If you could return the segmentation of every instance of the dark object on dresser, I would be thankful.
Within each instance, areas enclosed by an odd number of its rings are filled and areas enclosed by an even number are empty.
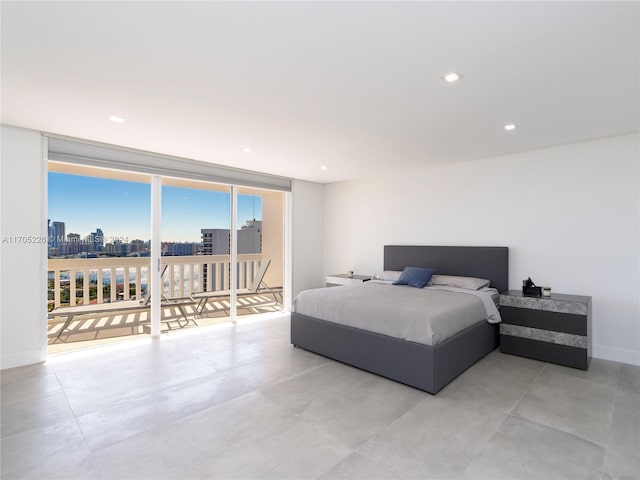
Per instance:
[[[500,326],[500,338],[501,352],[507,353],[586,370],[588,369],[591,357],[592,344],[591,335],[591,297],[585,296],[554,294],[550,297],[536,298],[525,295],[521,292],[512,290],[500,295],[500,311],[502,319]]]
[[[537,287],[530,277],[523,281],[523,294],[531,296],[542,297],[542,287]]]
[[[371,332],[303,315],[293,312],[291,316],[291,343],[296,346],[420,389],[435,394],[464,371],[498,346],[498,326],[484,321],[466,329],[434,347]],[[508,287],[508,247],[393,246],[384,246],[384,270],[402,271],[406,266],[434,268],[442,275],[469,276],[490,279],[492,287],[504,292]]]

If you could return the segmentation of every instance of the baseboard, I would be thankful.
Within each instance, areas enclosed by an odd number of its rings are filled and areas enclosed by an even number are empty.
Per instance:
[[[46,352],[39,350],[32,350],[14,353],[12,354],[3,354],[0,360],[0,370],[45,362],[46,358]]]
[[[631,350],[593,344],[592,356],[596,358],[615,361],[640,366],[640,351]]]

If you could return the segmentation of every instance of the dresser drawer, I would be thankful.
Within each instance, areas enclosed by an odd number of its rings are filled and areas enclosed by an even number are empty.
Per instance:
[[[500,312],[503,323],[527,327],[586,336],[588,335],[587,326],[587,316],[572,314],[506,306],[500,306]]]
[[[507,335],[500,335],[501,352],[525,357],[580,369],[587,370],[589,366],[590,355],[588,349],[562,345],[541,341]]]

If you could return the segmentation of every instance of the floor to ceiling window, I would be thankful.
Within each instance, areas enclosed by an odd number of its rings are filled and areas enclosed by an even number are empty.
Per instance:
[[[166,176],[159,178],[159,230],[153,228],[153,176],[56,162],[49,162],[49,193],[48,340],[50,353],[93,345],[152,333],[154,294],[158,297],[160,332],[197,327],[250,315],[281,310],[284,284],[284,193],[265,189],[231,186],[218,183],[183,179]],[[153,255],[157,255],[159,286],[153,289]],[[159,231],[159,252],[153,253],[153,231]],[[231,256],[235,252],[235,272]]]
[[[122,302],[136,303],[143,302],[149,293],[150,199],[150,182],[148,176],[50,162],[48,177],[48,311],[70,311],[68,307],[76,307],[78,311],[98,311],[100,305]],[[113,337],[142,333],[142,326],[148,319],[148,312],[140,309],[125,318],[121,312],[110,316],[106,314],[51,316],[48,325],[49,352],[66,349],[65,344],[81,342],[99,343]]]
[[[244,187],[238,187],[236,216],[238,256],[237,269],[239,293],[236,300],[238,314],[249,312],[274,311],[282,308],[282,296],[284,280],[284,192]],[[259,261],[253,260],[252,256],[259,255]]]
[[[228,319],[230,314],[228,293],[214,297],[212,292],[226,292],[230,289],[229,276],[230,254],[230,226],[231,186],[213,183],[170,178],[162,178],[162,219],[161,223],[163,279],[162,294],[167,303],[182,301],[190,315],[194,317],[193,325],[206,325],[214,320]],[[212,294],[209,298],[204,295],[208,292]]]

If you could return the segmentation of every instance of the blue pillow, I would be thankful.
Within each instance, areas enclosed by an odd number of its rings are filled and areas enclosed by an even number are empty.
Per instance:
[[[406,285],[418,288],[422,288],[428,283],[432,276],[436,271],[436,269],[430,268],[406,267],[403,271],[400,277],[393,285]]]

